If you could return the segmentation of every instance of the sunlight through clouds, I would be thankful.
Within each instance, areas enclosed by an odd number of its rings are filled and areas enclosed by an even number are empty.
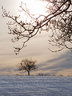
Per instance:
[[[28,13],[28,15],[31,15],[31,17],[33,17],[33,18],[39,18],[41,20],[44,19],[44,16],[48,15],[50,12],[49,7],[53,5],[49,2],[48,1],[43,1],[43,0],[20,0],[18,1],[19,4],[18,5],[19,5],[19,13],[21,15],[22,19],[25,19],[26,18],[25,15],[27,16],[26,13]],[[24,10],[21,10],[20,6],[22,6],[22,7]],[[27,20],[28,18],[30,19],[29,17],[27,17]],[[25,11],[25,14],[24,14],[24,11]],[[29,14],[29,13],[31,13]]]

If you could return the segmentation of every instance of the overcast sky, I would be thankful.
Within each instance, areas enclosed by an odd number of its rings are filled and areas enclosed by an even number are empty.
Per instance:
[[[49,59],[57,57],[62,54],[63,54],[63,51],[58,53],[53,53],[48,50],[48,41],[47,37],[48,39],[47,35],[48,35],[46,31],[46,33],[38,34],[38,36],[37,36],[30,41],[29,42],[27,46],[27,47],[22,50],[21,51],[17,57],[14,53],[13,45],[14,47],[14,45],[11,41],[12,36],[11,36],[8,34],[9,30],[7,28],[6,21],[8,21],[8,19],[4,19],[2,16],[1,6],[5,6],[4,7],[7,11],[11,11],[11,14],[16,14],[16,13],[18,9],[18,0],[0,0],[0,66],[3,67],[8,66],[6,65],[11,66],[18,63],[19,62],[24,58],[26,57],[35,59],[39,62],[37,63],[42,62],[47,60],[51,60]]]

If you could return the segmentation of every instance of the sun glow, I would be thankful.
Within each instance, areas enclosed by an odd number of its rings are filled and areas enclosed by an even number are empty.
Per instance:
[[[35,18],[38,18],[40,15],[40,19],[41,19],[45,16],[49,14],[50,11],[48,7],[49,7],[49,2],[44,0],[19,0],[19,6],[23,6],[22,7],[28,14],[29,12],[31,16]],[[19,11],[20,16],[21,14],[22,19],[25,19],[25,15],[23,11]],[[29,21],[28,17],[27,18]],[[21,8],[20,7],[20,9],[21,9]]]

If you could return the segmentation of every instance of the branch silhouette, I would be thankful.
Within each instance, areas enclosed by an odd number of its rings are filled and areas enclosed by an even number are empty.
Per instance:
[[[22,2],[21,3],[20,8],[23,13],[27,15],[31,19],[29,23],[27,20],[24,21],[19,18],[22,16],[18,15],[20,16],[11,16],[9,11],[8,13],[2,6],[2,12],[3,12],[2,16],[10,19],[12,20],[7,23],[9,31],[10,31],[9,34],[11,34],[15,37],[12,40],[12,42],[15,42],[23,39],[23,43],[21,47],[14,47],[14,51],[16,55],[26,46],[28,41],[33,37],[39,33],[40,32],[45,31],[49,32],[47,31],[51,30],[51,37],[50,35],[48,40],[50,45],[51,44],[53,46],[58,46],[59,49],[57,50],[55,50],[55,52],[58,51],[60,51],[64,49],[65,48],[72,49],[72,44],[71,46],[72,42],[72,0],[42,0],[42,2],[44,1],[48,2],[49,5],[49,3],[53,6],[48,7],[48,5],[46,6],[47,10],[51,10],[49,11],[51,12],[47,11],[47,15],[40,14],[38,17],[34,17],[34,14],[30,13],[29,8],[28,10],[27,5]],[[39,19],[42,17],[43,17],[43,19]],[[53,50],[49,49],[52,51],[53,53]],[[70,43],[70,47],[69,45]]]

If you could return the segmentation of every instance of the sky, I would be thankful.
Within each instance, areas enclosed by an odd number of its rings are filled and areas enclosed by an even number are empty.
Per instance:
[[[36,62],[39,63],[49,60],[53,58],[55,58],[63,54],[65,54],[65,51],[63,51],[56,53],[52,53],[52,52],[48,50],[48,45],[49,47],[48,42],[48,35],[47,37],[48,33],[46,32],[42,32],[44,33],[39,34],[33,38],[28,42],[27,47],[23,48],[23,50],[21,50],[21,52],[17,55],[15,55],[14,50],[14,45],[11,41],[12,36],[8,34],[9,31],[6,24],[8,20],[7,18],[3,18],[2,16],[2,12],[1,7],[2,5],[6,10],[11,12],[11,14],[15,15],[18,10],[18,0],[0,0],[0,68],[2,68],[12,66],[16,66],[16,64],[17,64],[24,58],[31,58],[38,61]]]

